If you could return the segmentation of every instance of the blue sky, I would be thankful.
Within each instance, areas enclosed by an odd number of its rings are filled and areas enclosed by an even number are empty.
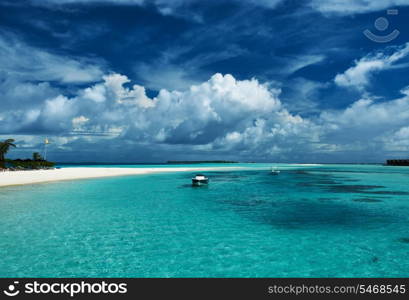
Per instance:
[[[58,161],[157,162],[172,160],[227,159],[245,161],[309,162],[382,162],[385,158],[409,157],[409,38],[408,26],[409,2],[401,0],[310,0],[300,1],[278,0],[240,0],[212,1],[186,0],[28,0],[20,1],[2,0],[0,6],[0,138],[16,138],[19,148],[9,155],[23,157],[42,149],[41,143],[46,136],[50,139],[49,158]],[[379,36],[385,36],[397,29],[400,33],[396,38],[386,43],[372,41],[362,34],[366,28]],[[379,31],[374,22],[382,17],[388,21],[388,28]],[[386,9],[398,9],[398,15],[388,14]]]

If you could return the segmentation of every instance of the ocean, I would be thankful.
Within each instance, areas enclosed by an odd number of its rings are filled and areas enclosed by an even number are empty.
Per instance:
[[[216,166],[243,166],[242,170],[206,171],[211,183],[206,187],[191,187],[191,178],[195,173],[187,172],[92,179],[0,188],[0,277],[409,277],[409,168],[372,165],[226,164]],[[279,175],[272,175],[268,170],[275,165],[282,171]]]

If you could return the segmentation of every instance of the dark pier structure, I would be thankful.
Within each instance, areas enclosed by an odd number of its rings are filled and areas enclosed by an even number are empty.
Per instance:
[[[385,164],[392,166],[409,166],[409,159],[395,159],[393,160],[387,160],[387,163]]]

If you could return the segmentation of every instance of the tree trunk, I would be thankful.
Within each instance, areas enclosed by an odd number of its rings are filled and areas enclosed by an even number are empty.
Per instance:
[[[1,153],[0,156],[0,168],[5,168],[5,158],[3,153]]]

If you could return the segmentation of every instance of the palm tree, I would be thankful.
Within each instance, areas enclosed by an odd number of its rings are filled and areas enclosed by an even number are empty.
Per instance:
[[[41,161],[42,159],[42,158],[39,152],[34,152],[33,155],[33,161]]]
[[[5,154],[9,151],[10,147],[16,147],[16,145],[14,143],[15,140],[13,139],[6,139],[8,140],[1,141],[0,144],[0,168],[5,168]]]

